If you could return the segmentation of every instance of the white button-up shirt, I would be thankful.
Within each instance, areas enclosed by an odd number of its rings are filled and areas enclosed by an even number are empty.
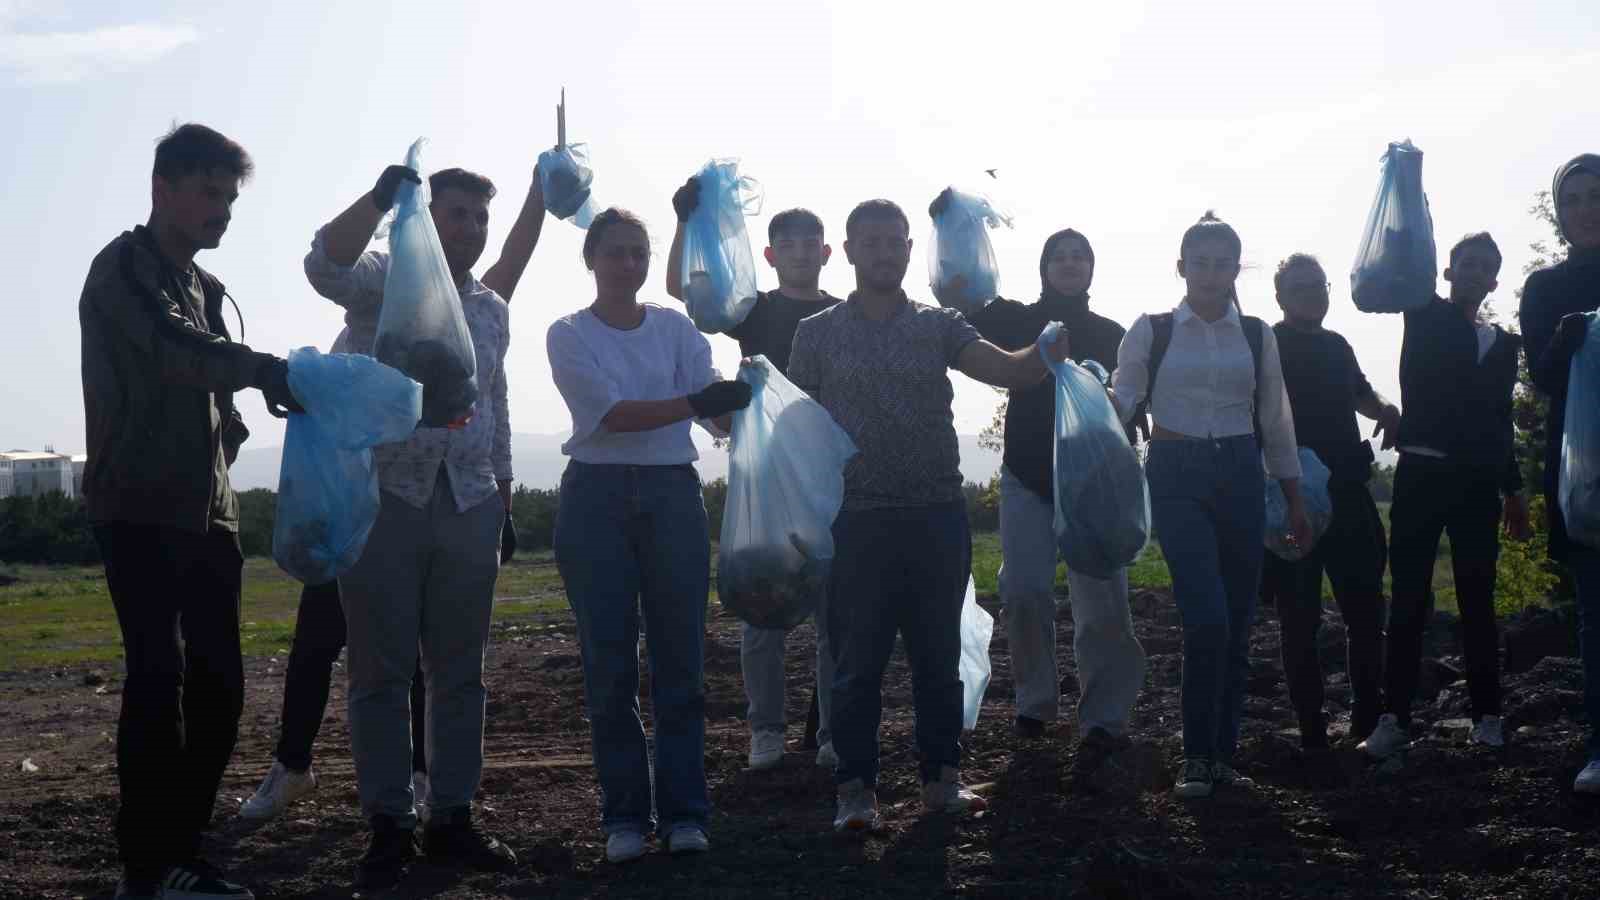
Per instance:
[[[1161,364],[1157,395],[1148,404],[1154,423],[1168,430],[1191,437],[1220,438],[1254,433],[1253,413],[1259,413],[1266,472],[1273,478],[1296,478],[1301,475],[1291,410],[1282,374],[1277,340],[1270,326],[1262,329],[1261,389],[1255,383],[1255,366],[1237,309],[1230,305],[1225,315],[1211,323],[1197,316],[1185,300],[1174,310],[1172,338]],[[1120,345],[1112,382],[1122,420],[1130,421],[1139,403],[1146,400],[1151,380],[1149,368],[1153,331],[1149,316],[1140,315]]]
[[[496,480],[512,480],[509,413],[504,361],[509,349],[509,306],[493,291],[470,275],[459,287],[462,309],[474,346],[480,395],[472,419],[460,429],[418,427],[408,440],[374,447],[374,458],[382,490],[421,510],[433,496],[441,464],[445,465],[458,513],[470,510],[497,492]],[[334,344],[334,352],[372,354],[390,257],[386,252],[365,251],[352,266],[340,266],[328,257],[320,230],[304,262],[306,277],[317,293],[345,308],[345,328]]]

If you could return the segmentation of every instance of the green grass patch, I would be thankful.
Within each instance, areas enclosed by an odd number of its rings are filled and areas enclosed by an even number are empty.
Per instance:
[[[71,667],[121,663],[121,636],[100,566],[8,566],[4,574],[17,580],[0,587],[0,663],[7,669]],[[301,588],[299,582],[284,574],[270,559],[254,558],[245,561],[240,643],[246,656],[271,656],[285,654],[291,645]],[[515,621],[567,609],[560,579],[549,552],[520,559],[502,568],[497,585],[496,621]]]

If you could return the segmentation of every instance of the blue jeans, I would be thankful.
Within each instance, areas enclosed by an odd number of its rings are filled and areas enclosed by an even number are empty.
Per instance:
[[[1565,562],[1575,581],[1579,619],[1579,643],[1584,672],[1584,698],[1589,731],[1587,750],[1591,761],[1600,760],[1600,552],[1573,544],[1568,551]]]
[[[564,472],[554,538],[556,561],[577,620],[594,759],[602,796],[602,827],[608,834],[624,830],[646,832],[659,821],[664,831],[682,823],[704,827],[710,814],[704,760],[703,638],[710,581],[709,530],[698,476],[691,466],[592,465],[573,461]],[[654,768],[639,711],[639,629],[641,608],[645,622],[655,737]]]
[[[1219,439],[1161,440],[1151,442],[1147,466],[1153,524],[1170,571],[1184,634],[1181,708],[1185,758],[1228,762],[1236,751],[1248,667],[1249,633],[1254,615],[1262,565],[1265,522],[1264,478],[1259,448],[1253,434]]]
[[[831,572],[827,626],[835,664],[831,718],[833,743],[840,760],[835,779],[840,785],[859,778],[866,787],[875,787],[879,766],[878,734],[882,709],[881,683],[898,634],[902,636],[912,674],[916,739],[923,782],[937,780],[944,766],[960,766],[963,688],[960,678],[960,616],[971,563],[971,543],[964,501],[931,506],[842,511],[834,523],[835,555]]]

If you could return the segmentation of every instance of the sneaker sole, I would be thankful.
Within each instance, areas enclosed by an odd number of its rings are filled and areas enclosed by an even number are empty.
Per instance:
[[[642,847],[638,852],[634,853],[614,855],[608,852],[606,856],[608,863],[617,864],[621,864],[634,861],[643,857],[647,851]]]
[[[753,771],[765,771],[779,767],[784,762],[784,756],[782,753],[770,758],[764,758],[748,757],[747,760],[749,769]]]
[[[1181,799],[1202,799],[1211,797],[1214,792],[1214,785],[1197,785],[1195,786],[1179,786],[1174,788],[1173,794]]]
[[[1587,795],[1600,795],[1600,783],[1586,784],[1574,783],[1573,790],[1575,793]]]

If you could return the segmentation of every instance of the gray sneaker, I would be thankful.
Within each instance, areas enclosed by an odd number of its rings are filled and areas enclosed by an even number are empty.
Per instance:
[[[877,830],[881,824],[875,790],[865,787],[861,779],[855,779],[837,787],[837,812],[833,825],[837,832],[867,832]]]
[[[1214,786],[1214,777],[1212,763],[1203,759],[1186,759],[1177,777],[1173,791],[1177,797],[1185,799],[1195,799],[1211,797]]]

